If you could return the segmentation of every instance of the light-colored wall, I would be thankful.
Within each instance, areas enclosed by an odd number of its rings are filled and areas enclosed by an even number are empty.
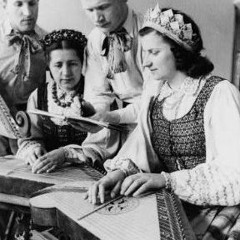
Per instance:
[[[144,12],[149,6],[154,6],[158,1],[161,8],[162,7],[173,7],[184,11],[194,18],[200,27],[202,34],[207,55],[215,63],[215,73],[229,79],[231,78],[232,70],[232,54],[233,46],[234,24],[234,9],[232,0],[152,0],[129,0],[129,6],[140,12]],[[71,28],[80,30],[87,35],[93,26],[89,21],[82,10],[80,0],[40,0],[39,25],[49,31],[60,28]],[[0,19],[3,19],[3,12],[0,8]]]

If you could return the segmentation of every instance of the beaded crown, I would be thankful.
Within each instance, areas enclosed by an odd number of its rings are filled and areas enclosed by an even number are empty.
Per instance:
[[[48,47],[57,42],[67,40],[71,41],[75,41],[78,45],[79,43],[79,47],[83,48],[86,46],[87,42],[87,38],[81,32],[69,29],[63,29],[59,30],[56,30],[46,35],[45,36],[41,41],[45,48]]]
[[[142,28],[149,27],[154,29],[158,31],[164,35],[170,38],[188,50],[193,50],[197,40],[196,38],[196,34],[193,33],[192,24],[190,23],[184,23],[184,19],[183,15],[179,13],[175,14],[174,13],[172,9],[170,9],[163,11],[160,8],[158,4],[153,8],[148,9],[144,17],[144,20]]]

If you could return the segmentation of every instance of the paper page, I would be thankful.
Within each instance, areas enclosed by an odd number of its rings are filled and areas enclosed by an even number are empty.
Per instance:
[[[124,125],[108,123],[108,122],[99,121],[84,117],[78,116],[80,117],[70,116],[72,117],[56,114],[55,114],[48,112],[40,110],[29,110],[28,112],[29,114],[33,114],[42,115],[50,117],[55,118],[65,119],[71,122],[72,121],[78,121],[83,123],[96,125],[102,127],[109,128],[107,129],[112,129],[118,131],[126,131],[128,130]]]

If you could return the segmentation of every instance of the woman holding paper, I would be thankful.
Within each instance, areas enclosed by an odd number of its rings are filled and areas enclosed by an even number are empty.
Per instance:
[[[42,41],[45,49],[48,64],[51,76],[53,80],[45,84],[32,93],[29,99],[27,110],[34,110],[39,109],[53,114],[69,117],[89,116],[94,114],[94,108],[83,99],[84,79],[82,72],[84,57],[84,52],[87,40],[81,32],[65,29],[63,29],[46,35]],[[31,120],[31,138],[19,139],[19,150],[17,153],[17,157],[21,158],[31,165],[33,173],[51,172],[56,168],[66,163],[90,162],[92,164],[98,164],[102,160],[114,153],[117,148],[117,140],[115,145],[111,143],[111,150],[108,151],[109,135],[109,129],[104,129],[95,134],[91,134],[83,131],[74,129],[64,118],[51,117],[42,115],[36,115],[30,114]]]

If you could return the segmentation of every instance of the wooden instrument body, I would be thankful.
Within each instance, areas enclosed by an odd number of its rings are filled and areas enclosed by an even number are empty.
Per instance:
[[[31,166],[27,165],[21,160],[10,156],[11,157],[6,157],[0,158],[0,166],[1,164],[0,173],[0,194],[5,194],[10,196],[21,197],[27,199],[31,197],[33,193],[38,191],[42,189],[53,185],[66,183],[76,181],[93,181],[99,179],[102,175],[102,174],[91,168],[84,165],[74,166],[66,166],[56,171],[51,173],[39,174],[35,174],[31,172]],[[4,201],[0,197],[0,202]]]
[[[61,239],[84,240],[88,239],[93,240],[99,239],[104,240],[139,240],[149,239],[153,240],[166,239],[175,239],[179,240],[184,239],[191,240],[195,239],[179,200],[174,194],[163,190],[158,193],[153,194],[140,198],[127,198],[123,197],[112,202],[100,209],[83,199],[89,185],[103,175],[90,167],[83,166],[75,167],[71,166],[67,166],[55,172],[46,174],[33,174],[28,166],[19,159],[11,158],[2,158],[0,161],[1,165],[0,172],[0,202],[4,202],[1,198],[1,194],[6,194],[11,197],[20,197],[26,199],[30,208],[34,225],[49,227],[54,226],[62,230],[63,234],[66,238]],[[19,201],[18,205],[23,205]]]
[[[41,174],[33,174],[31,171],[31,167],[25,164],[23,160],[17,159],[12,156],[0,158],[0,165],[1,163],[0,172],[0,209],[4,209],[13,212],[14,216],[16,211],[16,216],[23,214],[30,219],[30,210],[29,199],[34,193],[51,186],[58,184],[69,183],[77,180],[80,181],[89,181],[91,182],[99,179],[103,175],[91,167],[85,165],[73,166],[66,166],[56,171],[51,173]],[[48,223],[47,219],[55,219],[55,217],[50,218],[48,217],[49,213],[44,214],[44,210],[39,213],[43,216],[44,222]],[[29,224],[27,221],[21,224],[26,226],[26,232]],[[54,226],[54,224],[42,224],[45,226]],[[14,224],[14,218],[8,224]],[[40,231],[38,235],[42,236]]]
[[[73,240],[93,240],[97,239],[106,240],[143,240],[147,239],[156,240],[162,239],[181,240],[181,239],[194,240],[195,238],[186,216],[179,200],[174,194],[163,190],[157,193],[138,198],[130,198],[122,197],[110,202],[103,207],[99,206],[94,206],[84,199],[86,183],[83,182],[79,183],[72,183],[68,186],[73,189],[78,185],[79,191],[66,192],[62,184],[57,191],[50,191],[42,195],[36,196],[30,199],[31,211],[34,224],[43,225],[55,226],[62,230],[67,238]],[[48,223],[46,220],[48,217]]]

